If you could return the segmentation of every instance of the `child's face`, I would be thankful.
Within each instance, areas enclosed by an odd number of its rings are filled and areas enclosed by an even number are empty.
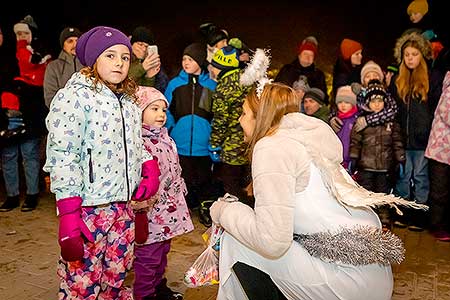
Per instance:
[[[308,115],[312,115],[319,110],[321,106],[318,102],[311,98],[306,98],[303,100],[303,104],[305,112]]]
[[[381,82],[382,81],[378,73],[374,71],[369,71],[365,76],[363,79],[363,86],[367,87],[369,82],[372,80],[376,80],[375,79]]]
[[[25,31],[18,31],[16,35],[16,37],[17,41],[22,40],[26,40],[29,45],[31,42],[32,36],[31,32]]]
[[[372,99],[369,103],[369,107],[371,111],[372,110],[375,113],[377,113],[384,109],[384,102],[382,98],[381,97],[379,98]]]
[[[421,52],[416,48],[409,46],[408,46],[404,49],[403,54],[403,59],[405,64],[408,68],[412,70],[416,68],[420,63],[422,56]]]
[[[197,62],[189,56],[187,55],[183,55],[182,62],[182,66],[184,71],[189,74],[199,75],[201,73],[201,69]]]
[[[411,13],[410,18],[411,22],[415,24],[419,22],[423,17],[423,15],[419,12],[413,12],[415,13]]]
[[[115,45],[107,49],[97,58],[96,65],[98,73],[101,79],[108,82],[112,84],[118,84],[127,78],[130,64],[130,54],[129,50],[127,46],[120,44]]]
[[[252,110],[250,108],[246,100],[243,105],[243,110],[241,116],[239,117],[239,121],[244,133],[244,142],[248,142],[252,135],[254,131],[256,123],[256,120]]]
[[[165,124],[167,119],[166,110],[167,112],[166,102],[163,100],[158,100],[153,102],[144,110],[142,115],[143,119],[143,123],[149,125],[158,127],[162,128]]]
[[[350,111],[353,107],[354,106],[350,103],[343,101],[342,101],[337,104],[337,109],[338,107],[339,112],[346,113]]]
[[[221,49],[226,46],[227,46],[227,39],[224,39],[219,41],[213,46],[217,49]]]

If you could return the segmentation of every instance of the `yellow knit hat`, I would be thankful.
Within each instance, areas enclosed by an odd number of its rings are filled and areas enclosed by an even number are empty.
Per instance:
[[[419,13],[423,15],[425,15],[428,11],[428,4],[426,0],[415,0],[411,2],[407,8],[407,13],[408,15],[412,15],[414,13]]]

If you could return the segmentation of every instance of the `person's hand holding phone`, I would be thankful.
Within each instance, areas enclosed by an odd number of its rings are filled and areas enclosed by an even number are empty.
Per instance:
[[[159,54],[155,53],[148,53],[147,57],[146,57],[142,63],[144,70],[146,70],[146,76],[150,78],[155,76],[160,70],[161,63]]]

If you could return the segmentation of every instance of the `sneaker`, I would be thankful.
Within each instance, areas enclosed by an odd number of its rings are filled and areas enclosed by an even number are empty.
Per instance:
[[[35,195],[26,195],[26,197],[25,201],[22,206],[21,209],[22,212],[26,212],[31,211],[36,209],[38,202],[38,194],[33,194]]]
[[[446,231],[441,229],[441,230],[432,231],[431,233],[435,239],[436,239],[440,241],[450,242],[450,233]]]
[[[5,212],[10,211],[15,208],[18,207],[19,207],[20,203],[19,196],[15,196],[11,197],[7,197],[5,202],[0,206],[0,212]]]

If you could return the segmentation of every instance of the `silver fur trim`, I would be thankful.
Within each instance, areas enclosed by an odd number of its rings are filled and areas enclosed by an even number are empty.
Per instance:
[[[399,264],[405,259],[405,250],[402,240],[397,236],[391,232],[384,232],[380,229],[374,227],[358,225],[351,228],[345,228],[343,227],[336,232],[322,232],[310,234],[294,234],[294,240],[304,247],[308,252],[311,255],[327,262],[340,262],[346,264],[358,266],[359,265],[380,264],[384,265]]]

